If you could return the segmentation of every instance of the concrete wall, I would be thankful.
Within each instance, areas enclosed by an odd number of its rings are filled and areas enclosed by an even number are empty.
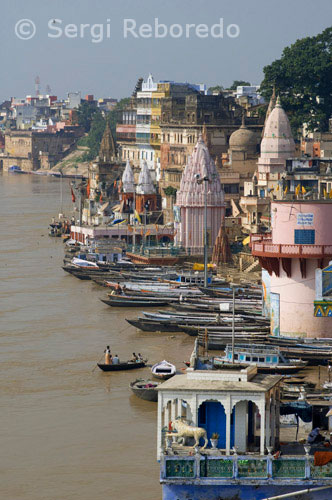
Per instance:
[[[321,201],[310,202],[293,201],[289,202],[271,203],[271,210],[272,234],[272,240],[273,244],[294,244],[294,229],[315,229],[315,245],[332,245],[332,229],[331,225],[332,213],[332,203]],[[313,221],[312,225],[298,225],[298,214],[313,214]]]
[[[332,337],[332,318],[327,317],[319,318],[314,316],[315,284],[315,270],[317,267],[317,259],[307,259],[307,277],[303,279],[300,270],[300,261],[297,259],[292,259],[292,275],[289,279],[280,265],[280,277],[276,277],[274,273],[271,277],[271,292],[280,294],[280,334],[286,336],[321,337]]]

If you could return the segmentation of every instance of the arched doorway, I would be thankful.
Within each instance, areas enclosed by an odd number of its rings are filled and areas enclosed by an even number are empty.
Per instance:
[[[233,436],[233,445],[235,445],[239,453],[245,453],[248,451],[258,451],[260,443],[260,416],[258,408],[256,404],[250,400],[242,400],[235,404],[232,410],[231,419],[231,433]]]
[[[204,428],[207,432],[207,436],[210,441],[213,433],[218,433],[219,437],[217,447],[224,449],[226,448],[226,416],[224,406],[220,402],[214,401],[205,401],[200,405],[198,413],[198,426]],[[233,446],[234,440],[234,426],[231,425],[231,446]]]

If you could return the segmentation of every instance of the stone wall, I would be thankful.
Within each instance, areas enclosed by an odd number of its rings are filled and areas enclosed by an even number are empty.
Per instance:
[[[27,131],[10,131],[5,134],[5,147],[3,159],[3,169],[6,170],[12,165],[16,165],[20,166],[22,170],[28,171],[41,169],[50,169],[66,155],[73,150],[77,141],[77,134],[72,131],[61,131],[56,133]]]

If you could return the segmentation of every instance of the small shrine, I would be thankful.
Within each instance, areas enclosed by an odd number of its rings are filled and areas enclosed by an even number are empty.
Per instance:
[[[146,162],[144,162],[140,172],[139,177],[138,184],[136,188],[136,209],[139,214],[143,214],[147,212],[156,211],[158,210],[157,203],[157,194],[156,189],[153,183],[150,172],[148,166]]]

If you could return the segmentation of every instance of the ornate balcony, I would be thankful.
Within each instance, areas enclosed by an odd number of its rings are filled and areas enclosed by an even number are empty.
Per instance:
[[[322,466],[314,466],[313,456],[307,455],[292,455],[275,458],[271,455],[264,456],[254,455],[210,456],[197,453],[191,456],[171,456],[163,454],[161,458],[161,482],[193,482],[203,484],[238,484],[239,480],[244,484],[251,484],[253,480],[258,484],[271,483],[283,485],[287,483],[298,484],[318,483],[322,485],[322,480],[331,481],[332,477],[332,463]]]

